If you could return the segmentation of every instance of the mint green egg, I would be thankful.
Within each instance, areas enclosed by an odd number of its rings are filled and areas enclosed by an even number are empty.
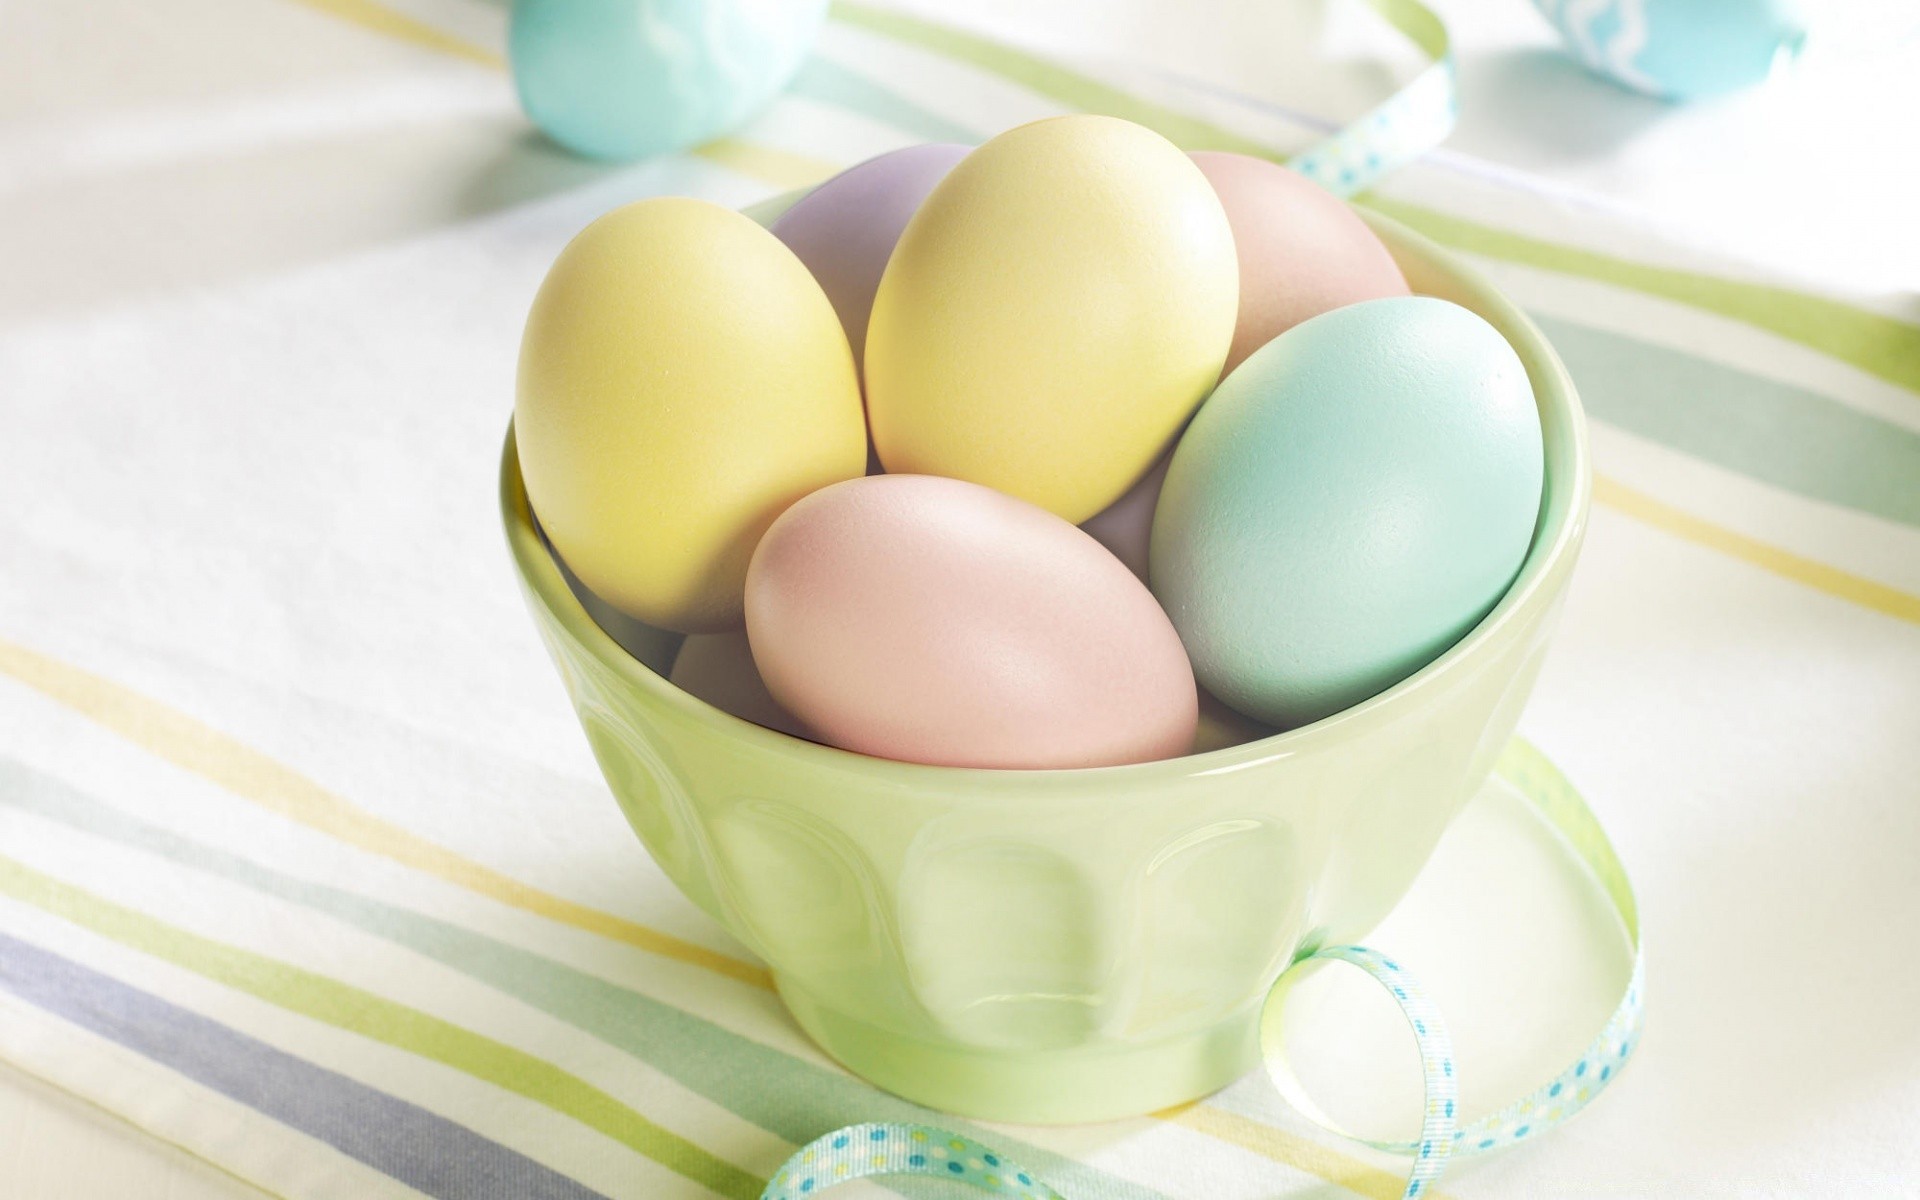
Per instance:
[[[793,77],[808,55],[825,15],[827,0],[514,0],[509,27],[509,57],[518,95],[529,118],[558,143],[586,156],[622,161],[680,150],[729,132],[753,116]]]
[[[1248,716],[1285,728],[1316,722],[1394,685],[1445,652],[1491,610],[1515,578],[1532,540],[1543,488],[1543,442],[1534,396],[1521,361],[1500,333],[1480,317],[1448,300],[1399,296],[1336,309],[1296,326],[1254,353],[1214,390],[1176,447],[1155,515],[1150,544],[1150,583],[1182,636],[1198,678],[1208,690]]]

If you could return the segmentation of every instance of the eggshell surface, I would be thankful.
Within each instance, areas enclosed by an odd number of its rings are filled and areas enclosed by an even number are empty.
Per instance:
[[[1199,151],[1190,154],[1218,196],[1232,229],[1239,266],[1239,297],[1236,329],[1224,369],[1228,373],[1268,341],[1310,317],[1354,302],[1409,294],[1409,287],[1387,248],[1348,204],[1297,172],[1272,162],[1231,152]]]
[[[1145,586],[1085,533],[1043,510],[978,485],[931,476],[881,475],[834,485],[795,503],[767,532],[754,556],[747,583],[747,627],[755,659],[772,695],[829,744],[879,757],[950,766],[1006,768],[1078,768],[1138,762],[1184,754],[1195,736],[1197,701],[1193,676],[1177,634]]]
[[[737,0],[515,0],[509,9],[508,50],[516,89],[528,117],[561,144],[579,154],[626,161],[667,152],[709,140],[748,119],[786,85],[807,58],[826,13],[827,0],[782,0],[772,3]]]
[[[1199,168],[1157,133],[1112,117],[1077,115],[1039,121],[998,135],[968,155],[936,186],[907,225],[881,279],[868,328],[865,363],[869,419],[875,446],[888,472],[944,475],[991,486],[1078,524],[1106,507],[1143,476],[1217,378],[1231,341],[1238,307],[1237,266],[1227,217]]]
[[[1221,384],[1184,434],[1170,465],[1152,528],[1151,578],[1206,688],[1244,714],[1283,728],[1317,721],[1397,683],[1448,649],[1490,611],[1513,580],[1528,550],[1539,510],[1544,470],[1540,423],[1525,369],[1501,335],[1477,315],[1444,300],[1410,297],[1367,301],[1310,319],[1259,350]]]
[[[1150,535],[1153,515],[1171,458],[1171,452],[1161,457],[1147,473],[1116,501],[1082,524],[1081,528],[1104,546],[1143,581],[1148,577]]]
[[[770,695],[757,669],[745,631],[689,635],[680,647],[668,679],[689,694],[729,714],[761,726],[802,738],[810,737],[805,728]]]
[[[879,283],[893,249],[912,215],[938,182],[972,149],[956,143],[930,143],[906,147],[875,157],[838,174],[799,199],[771,224],[771,229],[808,267],[837,311],[858,364],[863,354],[869,317]]]
[[[788,504],[820,486],[863,474],[867,441],[852,356],[832,306],[801,262],[779,240],[742,215],[699,200],[662,197],[624,206],[590,224],[561,252],[534,300],[522,344],[514,419],[519,457],[532,507],[559,556],[596,595],[639,621],[684,633],[739,626],[746,566],[760,534]]]
[[[1675,100],[1698,100],[1760,85],[1791,67],[1807,45],[1810,18],[1824,18],[1827,10],[1844,6],[1803,3],[1798,0],[1636,0],[1631,4],[1568,4],[1535,0],[1535,5],[1559,31],[1569,52],[1586,67],[1617,84],[1647,94]]]

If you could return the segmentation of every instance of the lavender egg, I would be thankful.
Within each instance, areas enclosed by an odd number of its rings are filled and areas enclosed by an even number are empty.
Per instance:
[[[841,321],[858,365],[863,361],[867,326],[876,290],[893,249],[910,218],[949,170],[971,151],[971,147],[950,143],[929,143],[899,149],[865,161],[827,180],[795,203],[769,227],[807,266],[830,300]]]
[[[1082,524],[1081,528],[1110,551],[1138,577],[1144,581],[1148,578],[1150,532],[1156,507],[1172,455],[1171,450],[1160,458],[1148,472],[1115,502]]]

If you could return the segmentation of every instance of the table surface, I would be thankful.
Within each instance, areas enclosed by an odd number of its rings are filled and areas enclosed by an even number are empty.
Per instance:
[[[1458,37],[1464,98],[1462,122],[1447,151],[1475,171],[1516,173],[1568,204],[1634,214],[1670,237],[1909,313],[1920,281],[1920,242],[1911,225],[1920,208],[1920,162],[1909,126],[1920,102],[1920,61],[1888,54],[1852,69],[1830,66],[1753,95],[1692,111],[1676,111],[1607,87],[1568,65],[1553,50],[1543,24],[1523,0],[1436,2]],[[104,172],[152,153],[133,133],[167,145],[169,120],[221,101],[214,70],[232,80],[300,75],[318,96],[360,62],[398,53],[375,32],[338,20],[338,10],[363,7],[324,0],[200,0],[157,8],[132,0],[90,0],[10,10],[15,32],[0,44],[0,166],[19,169],[22,187],[0,186],[0,217],[38,255],[87,240],[107,207],[84,191],[34,192],[34,169],[56,160],[76,173]],[[1388,80],[1377,32],[1341,5],[1069,0],[1038,6],[1015,0],[917,1],[915,8],[1039,47],[1153,64],[1171,75],[1250,95],[1292,111],[1332,118],[1355,111]],[[249,1185],[33,1078],[0,1067],[0,1195],[165,1200],[264,1195]],[[228,264],[185,261],[162,245],[118,270],[76,271],[59,305],[102,304],[116,286],[208,285]],[[419,0],[394,6],[471,39],[499,44],[499,6],[480,0]],[[1639,535],[1611,530],[1599,539],[1568,620],[1602,623],[1605,602],[1632,603],[1597,580]],[[226,249],[251,270],[271,269],[286,215],[235,210],[225,217],[250,227]],[[340,211],[307,213],[300,255],[353,251],[367,233]],[[402,98],[420,121],[447,119],[480,102],[454,88],[440,98]],[[1894,27],[1898,3],[1849,5],[1837,14],[1852,31]],[[1492,834],[1481,848],[1449,846],[1440,874],[1471,875],[1502,842]],[[210,165],[184,189],[194,203],[221,208],[220,170]],[[30,323],[43,296],[0,295],[0,322]],[[1556,664],[1561,687],[1583,668],[1605,675],[1597,649]],[[258,153],[273,153],[273,114],[259,116]],[[1703,737],[1710,753],[1739,755],[1743,739]],[[422,232],[401,215],[380,236]],[[1589,769],[1626,787],[1632,770]],[[298,39],[299,53],[276,63],[275,47]],[[130,100],[152,99],[151,129]],[[408,153],[400,137],[389,152],[395,164]],[[199,46],[181,52],[180,25]],[[1630,736],[1659,740],[1657,731],[1635,727]],[[341,127],[367,118],[343,110]],[[179,53],[141,54],[142,43]],[[80,136],[64,159],[61,138]],[[1784,961],[1798,946],[1773,947]]]
[[[1920,90],[1912,65],[1920,58],[1920,17],[1905,0],[1841,0],[1821,5],[1804,70],[1763,89],[1681,109],[1600,83],[1561,53],[1550,28],[1526,0],[1434,0],[1454,36],[1461,81],[1461,117],[1445,149],[1486,168],[1520,172],[1580,203],[1611,206],[1681,241],[1816,282],[1863,292],[1911,293],[1920,283],[1920,246],[1910,216],[1920,204],[1920,161],[1910,126]],[[1405,57],[1383,56],[1378,23],[1359,2],[1245,4],[1222,0],[1177,5],[1153,0],[1059,0],[1048,5],[996,0],[965,4],[909,0],[919,10],[1051,49],[1149,62],[1172,73],[1321,117],[1356,113],[1381,94],[1383,70],[1401,68]]]

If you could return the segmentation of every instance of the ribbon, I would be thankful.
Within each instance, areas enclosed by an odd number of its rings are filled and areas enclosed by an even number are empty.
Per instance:
[[[1382,177],[1441,144],[1454,127],[1458,113],[1456,72],[1449,31],[1439,16],[1417,0],[1367,0],[1370,6],[1425,53],[1431,62],[1396,93],[1363,116],[1288,161],[1290,167],[1344,198],[1369,188]]]
[[[1431,1190],[1449,1158],[1487,1152],[1536,1137],[1573,1117],[1615,1080],[1638,1046],[1642,1030],[1644,959],[1636,903],[1624,868],[1592,809],[1545,756],[1517,739],[1504,754],[1499,771],[1568,847],[1611,901],[1635,956],[1623,996],[1603,1028],[1577,1060],[1529,1094],[1466,1127],[1457,1124],[1458,1078],[1450,1040],[1440,1014],[1413,976],[1399,962],[1370,948],[1347,945],[1321,948],[1296,961],[1270,991],[1262,1017],[1262,1047],[1266,1068],[1279,1091],[1303,1116],[1326,1129],[1379,1150],[1414,1158],[1403,1197],[1412,1200]],[[1357,966],[1387,990],[1412,1029],[1420,1055],[1426,1095],[1422,1127],[1418,1140],[1382,1141],[1355,1137],[1324,1116],[1301,1088],[1281,1054],[1277,1034],[1288,991],[1303,965],[1321,960]],[[932,1126],[889,1123],[854,1125],[828,1134],[803,1147],[781,1167],[763,1193],[762,1200],[806,1200],[823,1189],[856,1178],[910,1175],[951,1179],[994,1194],[1042,1200],[1065,1199],[1030,1171],[974,1139]]]

